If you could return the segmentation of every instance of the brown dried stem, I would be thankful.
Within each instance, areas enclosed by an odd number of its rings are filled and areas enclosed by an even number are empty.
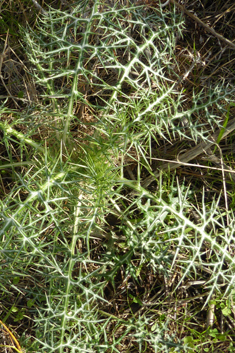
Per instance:
[[[214,144],[215,144],[219,136],[221,130],[219,129],[207,140],[209,141],[204,141],[200,143],[196,146],[191,149],[180,156],[180,160],[178,159],[171,162],[162,164],[158,170],[148,177],[143,181],[142,185],[145,189],[147,187],[160,176],[160,172],[163,171],[172,171],[179,167],[183,164],[186,163],[195,158],[202,153],[206,151]],[[234,130],[235,130],[235,118],[229,123],[228,123],[227,127],[223,134],[222,139],[224,139],[228,134]]]
[[[196,16],[187,10],[186,11],[185,7],[179,4],[174,0],[170,0],[171,3],[178,7],[181,11],[185,13],[195,21],[204,27],[207,31],[211,33],[215,36],[220,40],[227,44],[227,45],[233,49],[235,49],[235,43],[232,42],[228,39],[218,33],[212,28],[209,26]]]

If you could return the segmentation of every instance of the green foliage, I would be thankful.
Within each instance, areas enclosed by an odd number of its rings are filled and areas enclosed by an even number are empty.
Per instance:
[[[177,72],[177,61],[175,57],[176,33],[180,36],[183,26],[182,18],[173,11],[146,11],[141,5],[120,6],[116,0],[111,7],[108,1],[80,1],[67,12],[51,9],[39,21],[37,30],[28,28],[24,33],[24,44],[29,58],[35,69],[34,74],[45,100],[46,112],[40,111],[39,123],[51,117],[51,129],[57,139],[54,149],[49,139],[49,146],[35,143],[32,130],[25,137],[8,123],[0,125],[4,135],[3,142],[7,151],[7,165],[14,177],[14,184],[1,202],[0,225],[2,268],[0,287],[3,293],[13,289],[23,293],[27,298],[26,309],[33,314],[35,326],[35,340],[29,348],[35,352],[123,352],[121,347],[126,338],[132,338],[136,348],[140,353],[150,349],[156,352],[187,352],[194,341],[189,335],[183,342],[171,333],[164,315],[152,312],[134,312],[125,320],[101,309],[110,305],[105,293],[108,284],[116,290],[115,280],[120,271],[139,282],[143,268],[169,280],[176,267],[181,275],[175,290],[183,283],[205,270],[207,277],[203,290],[207,292],[203,308],[213,296],[223,291],[223,297],[229,298],[234,285],[235,260],[231,252],[234,240],[234,213],[221,210],[219,197],[206,202],[204,191],[196,208],[193,187],[180,183],[171,175],[162,175],[151,192],[140,185],[143,173],[151,173],[152,147],[162,139],[167,142],[177,138],[188,141],[207,141],[214,128],[223,128],[222,114],[227,112],[227,105],[234,96],[234,90],[219,83],[215,86],[193,94],[192,104],[184,109],[185,96],[180,87],[182,79]],[[89,110],[96,119],[89,127],[93,131],[77,142],[72,136],[71,127],[74,122],[81,122],[75,111],[76,103]],[[126,179],[127,158],[136,164],[137,180]],[[143,303],[141,296],[129,294],[129,299],[139,306]],[[18,123],[27,124],[32,117],[29,113],[26,117],[18,116]],[[21,160],[19,165],[13,158],[11,145],[17,150]],[[18,309],[15,320],[22,320],[26,312]],[[23,169],[29,159],[31,167]],[[206,258],[207,248],[212,256]],[[209,333],[216,338],[216,331]],[[181,124],[184,118],[187,124]]]

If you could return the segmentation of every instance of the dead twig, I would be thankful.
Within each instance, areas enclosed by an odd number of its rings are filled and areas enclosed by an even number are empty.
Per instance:
[[[49,13],[42,8],[42,7],[36,0],[32,0],[32,2],[37,9],[42,13],[47,16],[48,14]]]
[[[4,46],[2,53],[0,53],[0,79],[2,83],[8,94],[8,96],[7,98],[11,96],[11,94],[7,86],[4,81],[4,79],[2,73],[2,69],[5,58],[8,52],[8,45],[9,29],[7,32],[5,41]],[[12,97],[13,101],[17,108],[19,108],[19,106],[14,97]]]
[[[182,11],[190,17],[195,21],[204,27],[207,31],[211,33],[218,38],[218,39],[222,41],[232,48],[235,49],[235,43],[232,42],[223,36],[218,33],[212,28],[206,24],[196,16],[187,10],[186,11],[185,7],[179,4],[174,0],[170,0],[170,2],[176,6]]]
[[[217,140],[220,133],[220,129],[218,129],[209,139],[208,137],[208,141],[204,141],[200,143],[196,146],[191,149],[180,156],[180,160],[178,159],[174,161],[168,163],[164,163],[163,165],[159,167],[159,170],[155,171],[153,174],[148,177],[143,181],[142,186],[144,188],[146,188],[154,181],[160,176],[161,171],[172,171],[179,167],[183,164],[188,162],[209,149],[215,144]],[[225,130],[223,135],[222,138],[223,139],[231,132],[235,129],[235,117],[227,126],[226,130]]]

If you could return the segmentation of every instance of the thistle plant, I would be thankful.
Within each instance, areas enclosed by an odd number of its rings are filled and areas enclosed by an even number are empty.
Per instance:
[[[152,187],[143,187],[143,179],[154,174],[155,158],[160,158],[163,145],[172,146],[177,141],[179,150],[203,142],[209,141],[215,130],[222,129],[229,102],[234,101],[234,89],[219,82],[189,93],[184,86],[186,77],[196,65],[204,65],[197,55],[192,56],[188,72],[182,72],[176,56],[176,45],[182,33],[184,22],[173,6],[170,12],[158,5],[153,9],[127,2],[121,5],[119,1],[81,1],[72,5],[66,12],[50,8],[40,18],[36,29],[27,28],[23,33],[27,56],[34,68],[33,74],[44,102],[36,118],[39,128],[45,133],[45,123],[48,123],[48,139],[44,145],[34,141],[34,131],[29,131],[27,136],[21,134],[8,123],[2,124],[8,166],[12,171],[14,185],[1,202],[1,222],[2,292],[19,291],[26,302],[30,301],[34,303],[29,310],[35,326],[32,337],[22,337],[22,341],[31,351],[54,352],[126,352],[135,349],[141,352],[179,352],[193,350],[188,345],[171,333],[171,319],[165,315],[165,307],[184,298],[177,298],[178,292],[182,296],[195,281],[202,280],[200,291],[201,308],[207,308],[211,300],[220,293],[221,298],[232,299],[234,284],[234,213],[221,207],[221,196],[207,199],[206,190],[202,190],[200,201],[196,198],[193,186],[181,180],[172,173],[161,173]],[[125,306],[117,308],[123,315],[118,315],[112,300],[124,292],[128,299]],[[32,116],[29,112],[25,117],[18,116],[17,124],[28,124]],[[143,287],[149,272],[155,279],[148,290]],[[14,148],[18,149],[22,165],[16,164],[12,155]],[[74,125],[78,131],[74,136]]]

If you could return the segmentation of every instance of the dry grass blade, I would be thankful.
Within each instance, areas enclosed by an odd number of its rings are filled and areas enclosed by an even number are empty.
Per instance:
[[[41,6],[36,0],[32,0],[32,2],[37,9],[45,15],[47,16],[48,15],[47,11],[44,10]]]
[[[174,0],[170,0],[170,2],[176,6],[183,12],[184,12],[195,21],[197,22],[204,27],[207,31],[211,33],[215,36],[220,40],[227,44],[230,47],[234,49],[235,49],[235,44],[223,36],[218,33],[212,28],[206,24],[196,16],[187,10],[186,10],[184,6],[181,5]]]
[[[217,130],[216,133],[211,136],[208,142],[203,141],[188,151],[181,155],[180,160],[178,159],[172,162],[166,163],[163,164],[160,168],[161,171],[172,171],[174,170],[183,164],[186,163],[195,158],[202,153],[208,150],[212,145],[216,143],[217,140],[221,130]],[[151,175],[144,180],[142,185],[145,189],[147,187],[154,181],[158,178],[160,174],[160,170],[154,171],[154,175]],[[226,131],[225,129],[224,134],[222,138],[223,139],[231,132],[235,129],[235,119],[233,119],[228,125]]]
[[[10,342],[11,340],[10,345],[8,345],[4,344],[5,348],[7,347],[11,349],[10,350],[14,349],[18,352],[21,353],[23,352],[21,347],[18,341],[13,334],[5,324],[0,320],[0,325],[2,325],[4,330],[6,331],[4,332],[7,332],[10,338],[9,340]],[[15,346],[11,345],[14,344],[15,344]],[[6,352],[6,350],[3,351]]]
[[[4,46],[2,53],[0,53],[0,78],[3,86],[6,90],[8,94],[8,96],[11,96],[11,94],[7,86],[4,81],[2,73],[2,69],[3,63],[9,49],[8,47],[8,43],[9,31],[8,29],[5,41]],[[12,97],[16,108],[19,108],[19,106],[17,102],[15,101],[14,97]]]

